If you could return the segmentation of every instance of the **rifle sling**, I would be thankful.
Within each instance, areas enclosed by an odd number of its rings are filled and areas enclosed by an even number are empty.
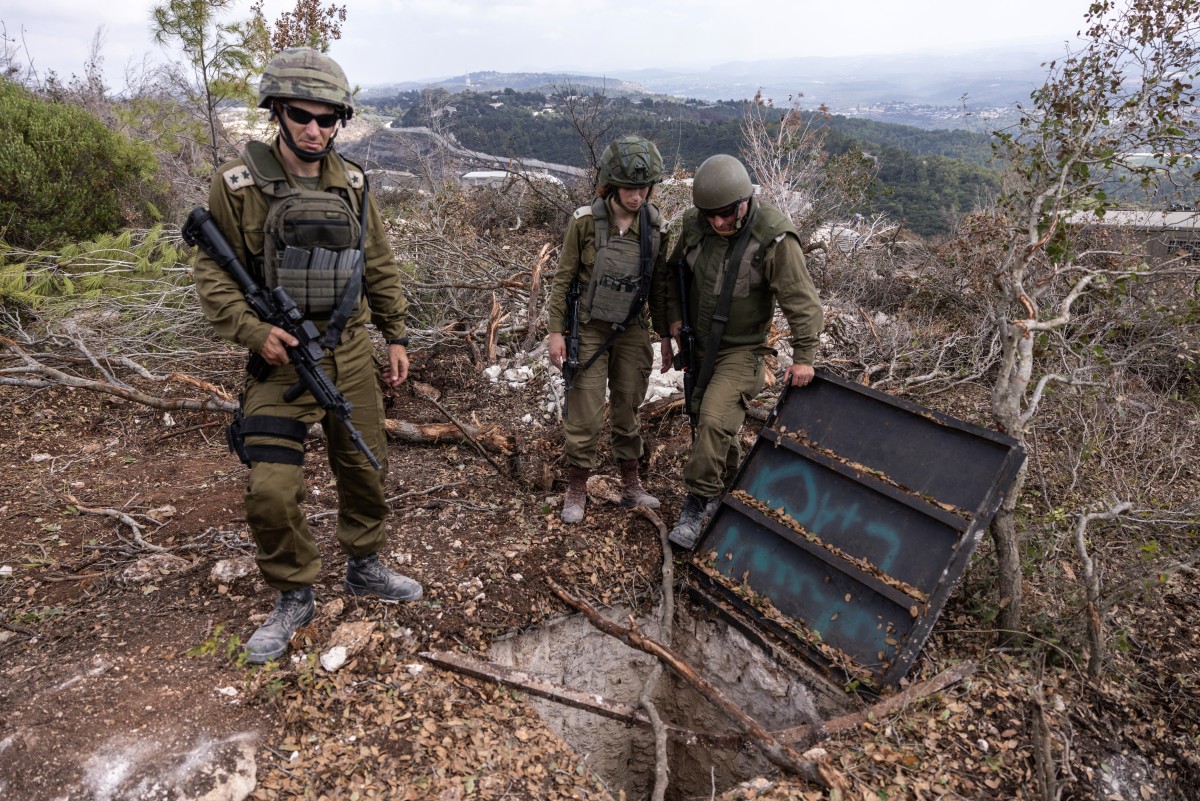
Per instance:
[[[708,337],[706,341],[704,356],[692,393],[693,397],[698,393],[703,393],[714,372],[716,358],[727,322],[737,276],[740,271],[740,263],[751,238],[750,231],[758,208],[756,202],[750,211],[736,240],[727,250],[723,283],[716,307],[714,311]]]
[[[596,352],[579,368],[578,372],[583,372],[611,347],[617,338],[639,314],[649,292],[653,267],[651,256],[651,228],[647,206],[643,205],[639,212],[639,248],[642,273],[638,292],[624,321],[614,326],[614,330]],[[577,319],[574,325],[579,325]]]
[[[368,180],[364,171],[363,176],[364,185],[360,212],[361,216],[359,253],[363,254],[340,296],[338,304],[327,325],[321,344],[324,349],[333,350],[339,343],[344,329],[362,292],[365,266],[365,241],[368,221],[369,189]]]

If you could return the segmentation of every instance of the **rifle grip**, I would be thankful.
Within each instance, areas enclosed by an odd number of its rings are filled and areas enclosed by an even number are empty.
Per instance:
[[[288,403],[290,403],[294,401],[308,390],[303,381],[298,381],[283,393],[283,400]]]

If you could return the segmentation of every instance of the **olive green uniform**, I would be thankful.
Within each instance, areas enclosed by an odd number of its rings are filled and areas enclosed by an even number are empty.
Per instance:
[[[338,498],[337,539],[349,556],[363,556],[380,551],[385,541],[384,520],[388,511],[383,490],[387,461],[384,414],[371,341],[364,325],[369,319],[389,341],[405,337],[407,302],[401,290],[400,270],[392,252],[378,209],[368,200],[364,279],[370,305],[360,300],[343,333],[339,346],[320,364],[353,406],[352,422],[384,469],[376,471],[349,440],[340,421],[326,413],[307,392],[289,404],[282,394],[298,380],[291,364],[275,367],[265,381],[248,376],[243,399],[244,414],[291,418],[307,427],[320,421],[327,436],[329,461],[335,478]],[[302,465],[253,460],[245,498],[247,519],[257,543],[257,560],[267,583],[282,592],[313,583],[322,563],[300,506],[305,491]],[[243,264],[254,274],[262,265],[268,198],[255,184],[243,159],[224,164],[211,182],[209,212]],[[257,318],[233,278],[207,256],[201,255],[195,267],[195,280],[203,312],[220,336],[258,353],[272,327]],[[361,209],[364,182],[362,173],[333,152],[321,161],[321,174],[309,188],[344,193]],[[302,452],[302,444],[284,437],[246,436],[246,446],[285,448]],[[271,147],[279,160],[279,140]],[[322,330],[327,320],[313,319]],[[295,176],[288,176],[288,182],[297,185]]]
[[[707,387],[692,398],[692,409],[698,413],[695,445],[684,470],[685,484],[689,493],[709,499],[722,493],[742,460],[738,434],[744,421],[748,402],[761,391],[764,380],[763,356],[775,353],[766,343],[777,301],[788,321],[794,362],[811,366],[823,320],[821,305],[806,265],[798,235],[786,216],[771,206],[753,200],[747,215],[752,235],[739,265],[727,322],[716,356],[714,371]],[[726,256],[738,236],[721,237],[694,207],[685,214],[670,263],[684,258],[692,274],[687,305],[695,340],[695,369],[699,371],[722,286]],[[655,272],[650,311],[658,334],[666,339],[671,322],[683,319],[677,281],[665,265]]]
[[[608,352],[600,356],[585,370],[577,372],[567,396],[568,415],[564,422],[564,451],[570,465],[591,470],[597,467],[598,444],[603,424],[607,388],[611,422],[611,444],[614,456],[619,461],[640,459],[644,450],[638,410],[646,395],[653,356],[649,326],[644,309],[625,330],[617,336]],[[551,290],[548,311],[548,330],[568,336],[566,295],[574,278],[584,287],[590,283],[596,262],[596,239],[595,220],[592,215],[578,213],[570,220]],[[581,299],[579,360],[582,365],[591,358],[614,331],[614,323],[590,320],[590,311]],[[639,242],[640,222],[638,214],[623,235],[612,224],[612,199],[608,202],[609,214],[609,239],[623,236]],[[651,235],[660,237],[653,270],[660,270],[666,251],[666,234],[657,228]]]

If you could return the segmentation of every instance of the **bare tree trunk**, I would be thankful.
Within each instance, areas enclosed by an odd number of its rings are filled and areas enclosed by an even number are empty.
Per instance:
[[[1017,529],[1015,512],[1026,478],[1026,470],[1023,466],[1003,500],[990,528],[997,555],[997,572],[998,604],[997,627],[1008,632],[1019,632],[1022,624],[1023,576],[1021,558],[1020,535]]]

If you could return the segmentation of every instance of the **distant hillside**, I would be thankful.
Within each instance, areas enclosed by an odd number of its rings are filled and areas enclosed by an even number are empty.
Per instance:
[[[601,89],[609,96],[693,99],[710,102],[751,99],[758,90],[781,106],[796,96],[805,108],[828,107],[832,112],[850,117],[899,123],[927,129],[965,129],[987,133],[1013,123],[1015,103],[1026,101],[1032,91],[1046,79],[1045,62],[1062,55],[1063,42],[966,50],[954,54],[835,57],[804,57],[724,63],[705,70],[642,69],[601,76],[573,73],[508,73],[486,72],[370,86],[362,91],[365,101],[410,90],[439,87],[456,94],[462,91],[493,92],[506,88],[547,93],[566,82],[579,87]]]
[[[646,96],[651,94],[650,90],[638,83],[611,77],[564,73],[506,73],[487,71],[456,76],[417,81],[375,85],[363,88],[358,95],[363,102],[372,103],[384,98],[415,90],[431,88],[442,88],[453,94],[464,92],[499,92],[507,89],[548,93],[570,86],[587,93],[599,91],[611,96],[633,95]]]
[[[988,165],[991,153],[988,137],[966,131],[926,131],[910,127],[834,116],[827,145],[832,154],[858,148],[872,155],[880,165],[879,183],[864,213],[885,212],[923,235],[949,232],[956,218],[993,193],[999,182]],[[566,107],[561,96],[507,88],[493,92],[464,91],[453,94],[442,88],[420,91],[413,89],[361,101],[363,105],[394,119],[393,127],[408,129],[438,128],[453,135],[460,147],[500,157],[532,159],[583,168],[590,167],[580,136],[564,114]],[[742,143],[741,125],[747,101],[713,102],[650,97],[608,96],[604,101],[605,123],[612,132],[637,133],[656,142],[669,169],[677,166],[690,171],[715,152],[737,153]],[[381,166],[394,169],[401,167],[384,163],[378,150],[374,153]]]

